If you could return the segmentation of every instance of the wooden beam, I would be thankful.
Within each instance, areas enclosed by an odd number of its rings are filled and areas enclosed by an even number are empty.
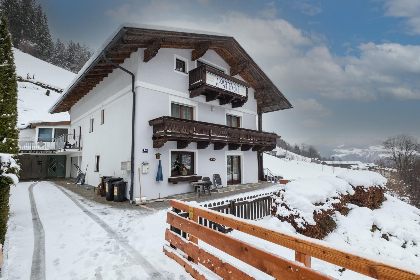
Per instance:
[[[192,142],[190,141],[182,140],[178,140],[177,143],[177,149],[183,149],[187,148],[187,146]]]
[[[254,279],[247,274],[243,272],[237,268],[221,260],[215,256],[209,253],[203,249],[192,243],[187,241],[179,236],[175,234],[168,229],[166,229],[165,236],[165,240],[195,260],[200,259],[200,264],[202,265],[224,279],[231,280],[235,279],[242,280],[240,279],[249,280]]]
[[[227,95],[222,95],[224,96],[220,96],[219,99],[219,103],[220,105],[224,105],[228,104],[233,100],[233,96]]]
[[[232,108],[236,108],[241,107],[246,103],[246,100],[236,100],[232,102]]]
[[[163,147],[166,142],[166,139],[154,139],[153,142],[153,148],[159,148]]]
[[[230,143],[228,145],[228,150],[237,150],[241,145],[242,144]]]
[[[228,143],[218,142],[216,143],[214,143],[214,150],[222,150],[227,144]]]
[[[255,145],[252,149],[252,151],[259,151],[263,149],[264,147],[259,145]]]
[[[210,45],[209,41],[208,43],[204,43],[199,45],[198,47],[193,50],[191,56],[191,60],[194,61],[200,58],[206,53],[210,46]]]
[[[165,246],[164,245],[163,250],[166,255],[174,260],[179,264],[184,267],[187,272],[194,278],[198,280],[206,280],[206,279],[203,274],[199,272],[196,265],[186,260],[182,257],[175,253],[171,248]]]
[[[211,229],[188,220],[173,213],[169,212],[167,214],[167,223],[189,234],[193,235],[199,239],[212,246],[230,255],[279,280],[300,279],[311,279],[316,280],[333,279],[333,278],[313,270],[300,265],[295,262],[277,256],[262,249],[260,249],[250,244]]]
[[[218,92],[208,92],[210,93],[206,93],[206,102],[208,102],[216,100],[220,95],[220,93]]]
[[[290,235],[253,224],[245,222],[236,218],[210,210],[193,207],[194,211],[194,215],[201,217],[202,219],[206,219],[248,234],[302,253],[307,255],[362,274],[376,279],[399,280],[420,279],[420,275],[415,273],[371,260],[326,246],[318,243],[320,241],[313,242],[300,238],[296,235]],[[175,200],[170,200],[170,206],[185,212],[189,212],[189,205],[183,202]],[[200,236],[196,236],[200,239]]]
[[[204,88],[201,86],[195,89],[190,91],[190,98],[193,98],[198,96],[204,93]]]
[[[307,267],[311,268],[311,256],[309,256],[305,254],[301,253],[297,251],[295,251],[295,260],[302,263]]]
[[[158,39],[149,43],[149,45],[144,51],[144,60],[143,60],[145,63],[149,61],[154,57],[155,57],[161,47],[163,41],[162,39]]]
[[[210,143],[210,141],[198,141],[197,144],[197,149],[204,149],[208,147]]]
[[[242,143],[241,150],[242,151],[248,151],[255,146],[252,146],[254,145],[243,144]]]
[[[230,68],[230,75],[233,76],[237,75],[241,73],[249,66],[249,62],[247,61],[243,61],[237,64],[233,67]]]

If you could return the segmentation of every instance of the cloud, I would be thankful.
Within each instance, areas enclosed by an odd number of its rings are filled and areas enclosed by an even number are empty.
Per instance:
[[[320,3],[315,4],[317,5],[307,3],[310,1],[304,0],[295,0],[294,5],[294,7],[298,9],[303,13],[307,15],[313,16],[318,14],[322,12],[322,7]]]
[[[302,99],[300,98],[293,102],[292,102],[294,106],[296,112],[300,113],[304,113],[319,117],[329,117],[332,115],[332,111],[330,109],[326,108],[321,104],[319,103],[314,99],[313,98],[309,99]]]
[[[274,19],[278,13],[278,9],[275,6],[275,2],[270,2],[265,5],[266,7],[265,9],[258,12],[258,15],[262,16],[262,17],[270,19]]]
[[[309,128],[318,128],[323,126],[324,124],[322,122],[312,119],[306,119],[308,120],[304,120],[299,123],[304,127]]]
[[[385,17],[386,16],[400,18],[405,18],[405,22],[407,29],[407,33],[414,35],[420,35],[420,1],[416,0],[384,0]]]
[[[127,22],[139,22],[140,20],[143,22],[161,20],[166,18],[175,14],[182,17],[181,10],[181,6],[174,1],[164,0],[151,0],[149,4],[139,7],[133,7],[129,4],[124,4],[120,6],[115,10],[109,9],[105,10],[105,14],[111,17],[114,21]],[[206,0],[197,0],[200,4],[204,5],[206,4]]]

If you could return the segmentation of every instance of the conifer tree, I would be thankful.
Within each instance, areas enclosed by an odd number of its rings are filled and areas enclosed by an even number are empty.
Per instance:
[[[9,33],[7,20],[4,14],[2,13],[0,27],[0,102],[0,153],[18,154],[18,138],[19,132],[16,127],[18,114],[17,109],[17,82],[11,38]]]

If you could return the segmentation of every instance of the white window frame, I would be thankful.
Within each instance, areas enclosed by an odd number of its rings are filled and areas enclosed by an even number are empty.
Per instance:
[[[216,64],[207,60],[200,58],[195,61],[195,68],[199,67],[198,66],[198,61],[200,61],[216,68],[220,70],[224,71],[225,75],[226,74],[228,73],[228,69],[227,69]]]
[[[103,125],[105,120],[105,110],[103,107],[100,111],[100,117],[101,121],[100,125]]]
[[[174,96],[170,96],[169,101],[169,105],[168,116],[171,116],[171,112],[172,108],[171,109],[171,104],[174,103],[187,106],[193,107],[193,120],[198,120],[198,102],[188,99]]]
[[[94,117],[90,117],[89,122],[89,133],[93,133],[94,129],[93,130],[94,122]]]
[[[189,149],[169,149],[168,152],[168,174],[172,174],[171,173],[171,153],[174,152],[178,151],[181,152],[193,152],[194,154],[194,170],[195,174],[199,174],[198,167],[198,152],[197,150]],[[170,175],[170,178],[176,178],[178,177],[173,177]],[[195,176],[193,175],[185,175],[188,176]]]
[[[187,69],[189,69],[188,64],[189,60],[188,59],[183,57],[176,54],[174,54],[174,63],[173,68],[174,72],[182,75],[188,76],[189,74],[188,75],[189,70]],[[175,70],[176,68],[176,61],[177,59],[181,60],[185,62],[185,69],[186,73]]]
[[[240,118],[240,124],[239,128],[243,128],[243,114],[244,113],[233,110],[225,109],[225,125],[227,125],[226,116],[228,115],[235,116]]]

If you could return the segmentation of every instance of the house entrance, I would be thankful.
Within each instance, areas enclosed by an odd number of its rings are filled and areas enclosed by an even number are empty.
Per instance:
[[[227,184],[229,185],[236,184],[240,184],[241,182],[241,160],[240,156],[232,156],[228,155],[227,158]]]

